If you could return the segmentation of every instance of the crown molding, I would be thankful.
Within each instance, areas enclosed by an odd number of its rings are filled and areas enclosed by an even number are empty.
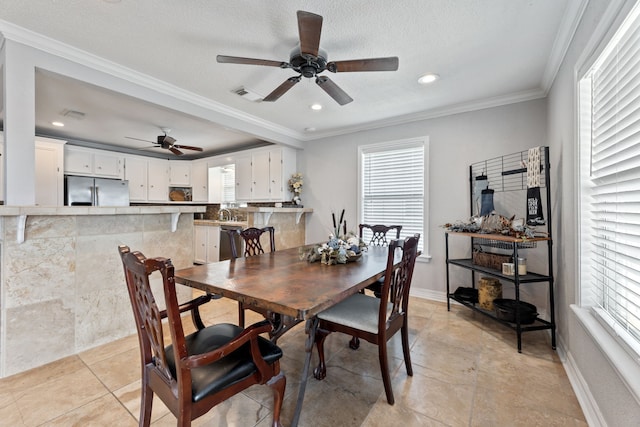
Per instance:
[[[560,68],[579,25],[589,0],[582,0],[578,1],[569,1],[563,15],[561,23],[552,48],[542,80],[541,86],[546,94],[548,94]]]
[[[546,97],[546,92],[540,88],[530,90],[507,95],[469,102],[428,110],[421,112],[363,124],[362,125],[338,129],[331,131],[316,133],[311,136],[307,135],[305,141],[315,140],[330,137],[394,126],[459,114],[522,102],[538,99]]]
[[[301,140],[302,134],[288,128],[229,107],[213,100],[183,89],[167,82],[139,72],[72,46],[0,19],[0,33],[3,39],[10,40],[87,67],[107,74],[147,89],[167,95],[201,108],[215,112],[236,120],[253,125],[297,141]]]

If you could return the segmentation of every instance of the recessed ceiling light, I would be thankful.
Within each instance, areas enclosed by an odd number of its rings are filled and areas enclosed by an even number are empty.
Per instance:
[[[421,84],[428,84],[434,82],[439,79],[439,75],[434,73],[428,73],[424,74],[418,78],[418,83]]]
[[[64,123],[57,121],[53,121],[51,124],[54,126],[60,127],[64,127]]]
[[[318,111],[322,109],[323,108],[321,104],[316,103],[309,106],[313,110]]]

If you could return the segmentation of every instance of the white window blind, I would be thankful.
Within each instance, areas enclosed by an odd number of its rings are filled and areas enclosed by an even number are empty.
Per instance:
[[[588,204],[583,205],[583,221],[587,220],[581,236],[586,245],[581,258],[582,288],[587,294],[583,300],[595,306],[598,313],[629,346],[638,353],[640,349],[640,21],[636,10],[624,24],[581,82],[581,152],[584,157],[581,163],[587,170],[581,176],[581,192]]]
[[[235,164],[230,164],[222,167],[222,202],[235,202]]]
[[[361,222],[369,224],[402,225],[401,238],[417,233],[421,234],[419,250],[423,250],[425,238],[425,142],[414,143],[400,144],[379,145],[361,148],[361,198],[362,202],[361,213]],[[371,236],[365,233],[363,237],[367,241]]]

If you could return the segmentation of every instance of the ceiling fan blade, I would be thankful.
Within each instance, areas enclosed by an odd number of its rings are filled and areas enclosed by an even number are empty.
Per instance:
[[[344,105],[349,103],[354,100],[345,92],[331,80],[325,76],[318,76],[316,79],[316,83],[340,105]]]
[[[335,73],[338,72],[351,72],[374,71],[397,71],[399,63],[398,57],[386,57],[384,58],[373,58],[352,60],[340,61],[332,61],[327,64],[327,70]]]
[[[125,138],[135,140],[146,142],[150,143],[155,144],[155,142],[148,140],[137,138],[133,137],[125,136]]]
[[[173,147],[175,146],[171,146],[169,149],[170,151],[176,155],[182,155],[183,153],[179,150],[175,148]]]
[[[273,102],[277,100],[302,79],[299,76],[289,78],[263,99],[264,102]]]
[[[285,62],[270,60],[248,58],[222,55],[217,55],[216,59],[218,63],[227,63],[238,64],[255,65],[268,66],[284,68],[289,68],[289,64]]]
[[[200,147],[191,146],[183,145],[174,145],[171,147],[182,149],[186,149],[196,151],[202,151],[204,150]]]
[[[314,57],[318,56],[323,17],[319,15],[303,11],[297,11],[301,54],[303,55],[310,55]]]

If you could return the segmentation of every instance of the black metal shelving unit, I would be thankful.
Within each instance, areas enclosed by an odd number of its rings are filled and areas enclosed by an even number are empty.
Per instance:
[[[541,147],[541,196],[546,194],[546,229],[544,237],[538,237],[531,239],[520,239],[508,236],[487,234],[448,231],[445,235],[446,265],[447,309],[451,309],[451,299],[500,323],[516,331],[518,352],[522,351],[522,334],[529,331],[544,330],[551,330],[552,348],[556,349],[554,284],[551,227],[549,147]],[[497,278],[502,282],[513,283],[515,292],[515,322],[508,322],[498,318],[494,312],[482,309],[475,303],[459,297],[450,291],[450,269],[451,265],[471,271],[472,288],[476,287],[476,273]],[[495,193],[514,191],[526,191],[526,165],[528,150],[472,164],[469,169],[471,214],[474,214],[473,188],[476,177],[482,175],[487,177]],[[475,247],[488,247],[506,250],[513,256],[516,273],[512,276],[503,274],[498,270],[473,264],[472,259],[450,259],[449,254],[449,235],[464,237],[470,240],[471,250]],[[520,321],[520,285],[548,282],[550,321],[537,317],[532,324],[523,325]],[[547,273],[538,273],[529,271],[524,275],[519,274],[517,265],[518,253],[537,246],[539,244],[546,244],[547,254]]]

